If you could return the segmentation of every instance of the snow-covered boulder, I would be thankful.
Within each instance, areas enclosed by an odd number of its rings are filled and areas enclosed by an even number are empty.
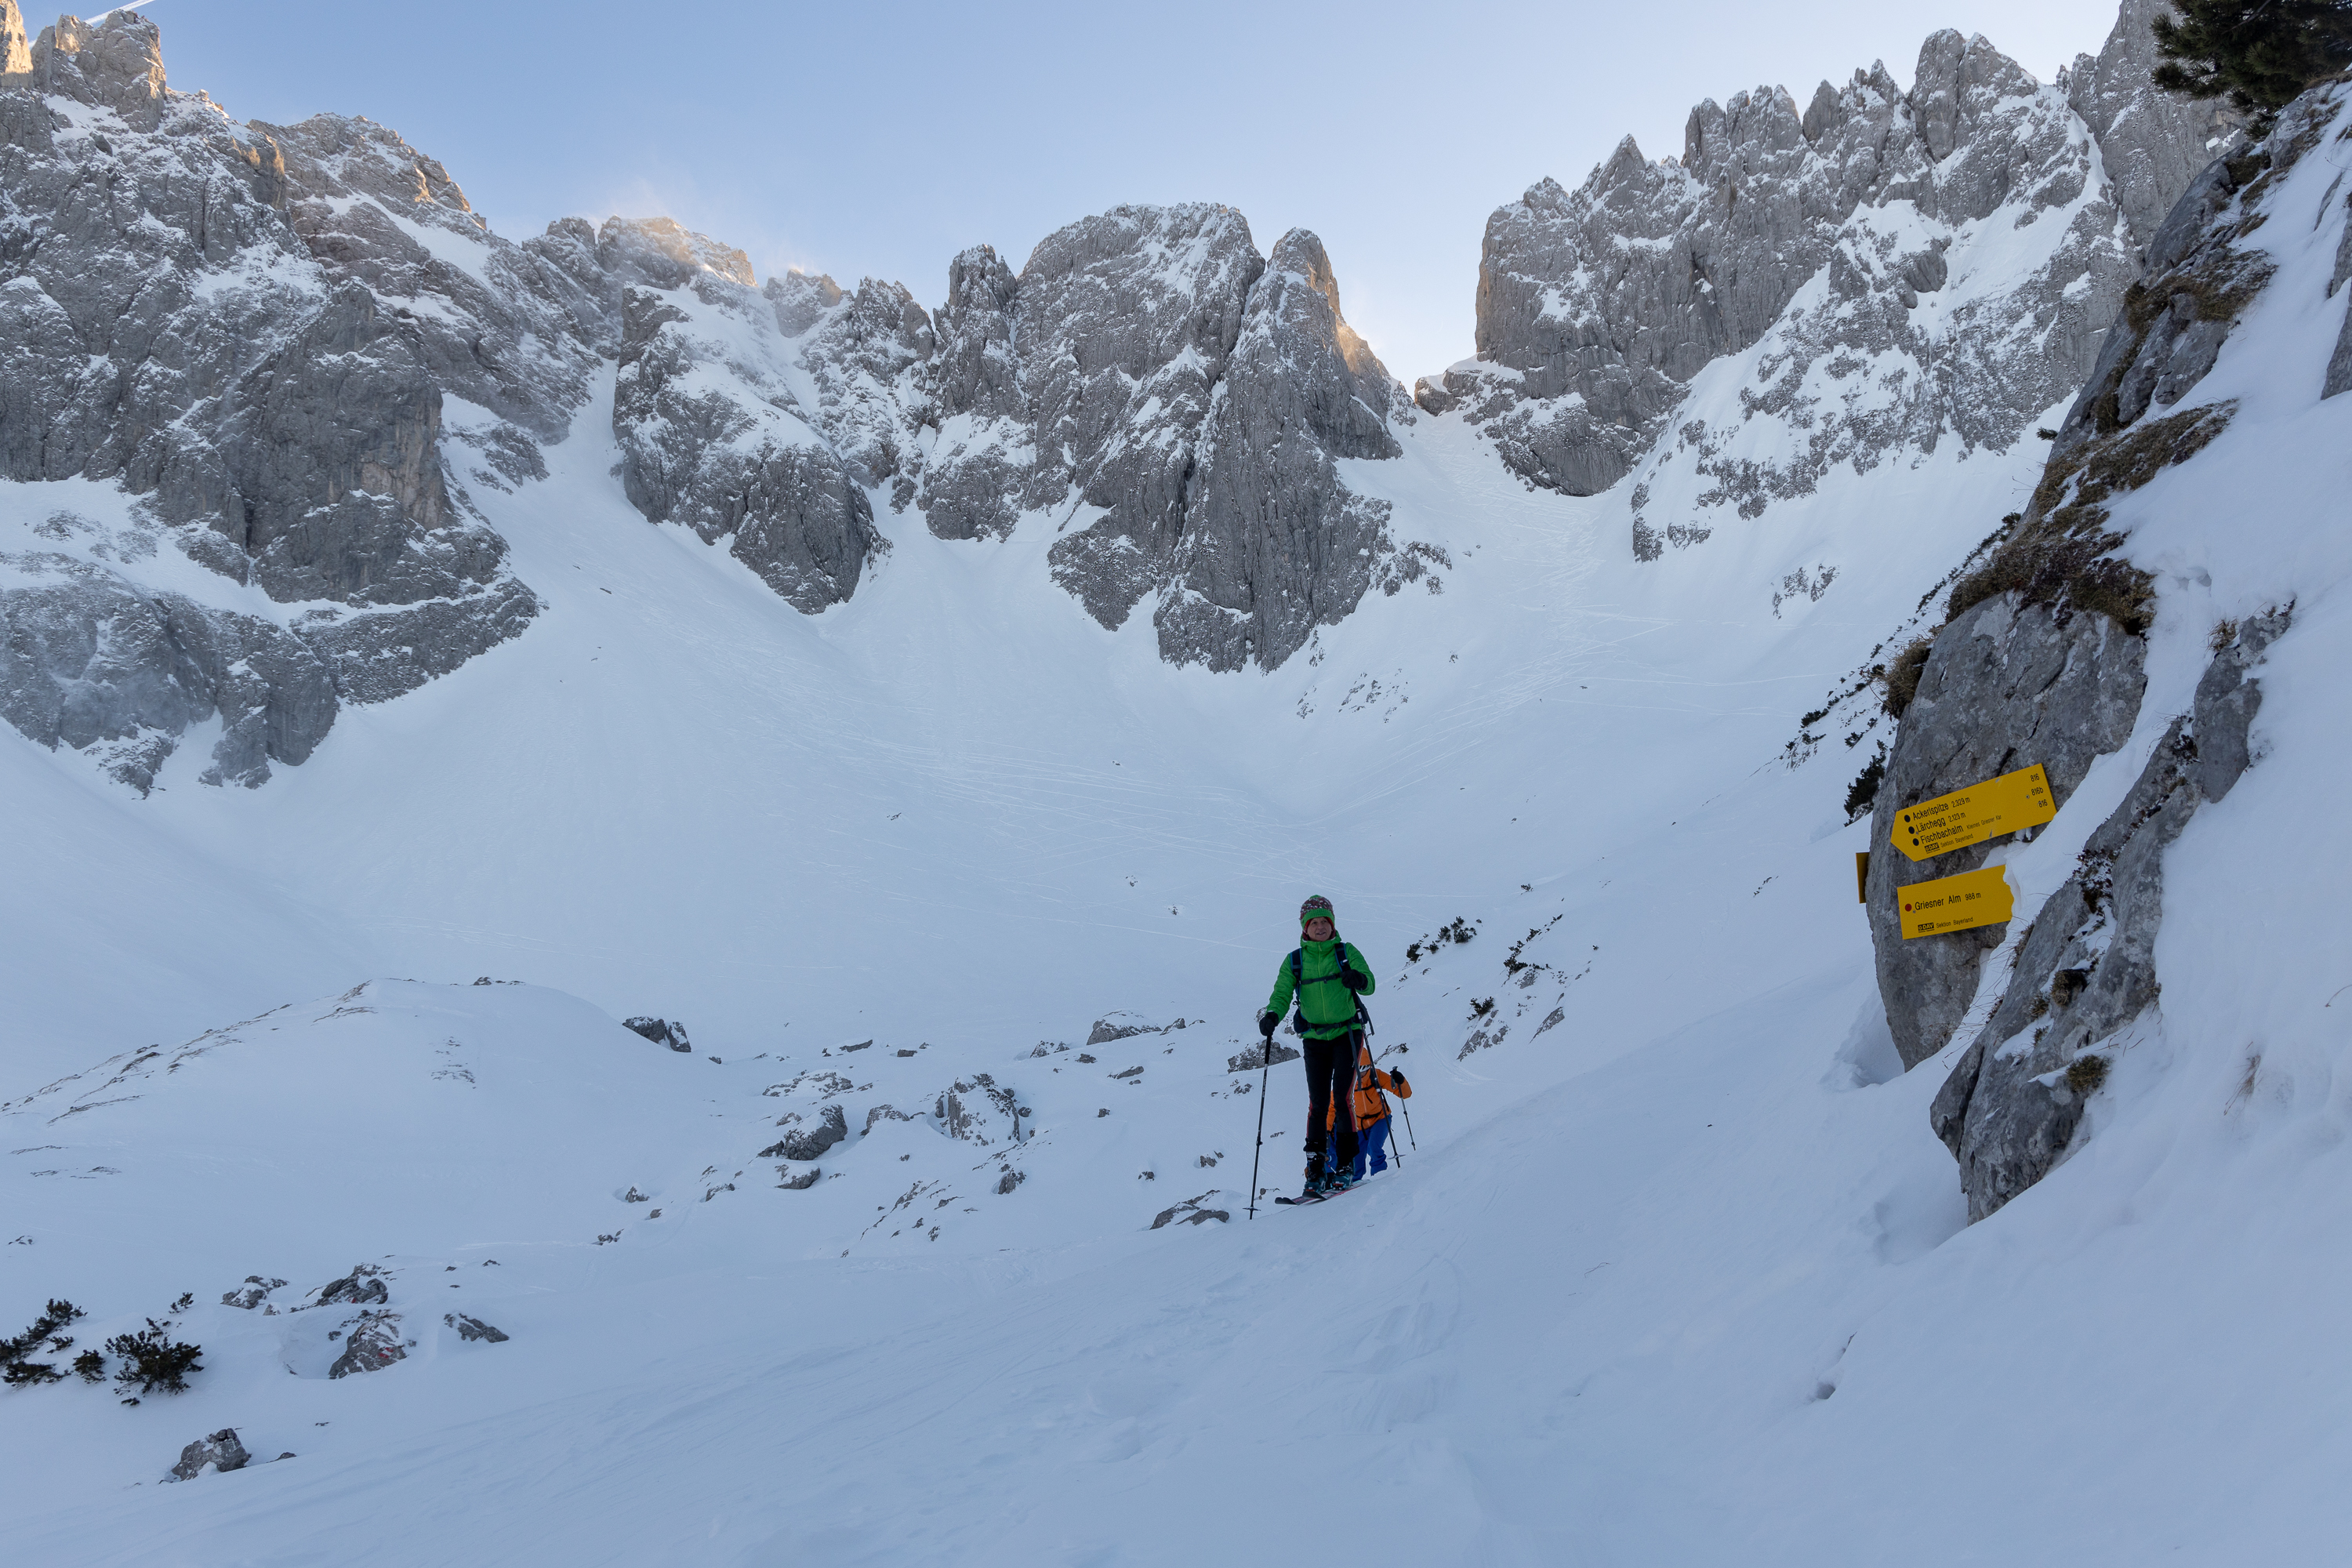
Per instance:
[[[250,1458],[234,1428],[224,1428],[185,1446],[178,1461],[172,1468],[167,1479],[188,1480],[207,1473],[226,1473],[242,1468],[249,1462]]]

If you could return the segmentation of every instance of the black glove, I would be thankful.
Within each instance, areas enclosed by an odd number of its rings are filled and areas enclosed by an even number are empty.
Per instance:
[[[1391,1069],[1388,1075],[1400,1094],[1410,1095],[1410,1086],[1404,1075],[1400,1070]]]
[[[1360,993],[1369,988],[1371,983],[1370,976],[1343,964],[1339,976],[1348,990]]]
[[[1271,1011],[1265,1011],[1260,1014],[1258,1021],[1259,1030],[1264,1040],[1270,1043],[1278,1021],[1278,1016]]]

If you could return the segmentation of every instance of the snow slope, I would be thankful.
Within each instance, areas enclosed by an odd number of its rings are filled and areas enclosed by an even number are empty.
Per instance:
[[[313,760],[251,793],[194,788],[194,762],[138,803],[70,757],[0,747],[11,814],[37,825],[0,918],[16,972],[4,1145],[10,1219],[1,1315],[73,1299],[83,1346],[165,1314],[208,1352],[191,1394],[126,1405],[75,1382],[0,1395],[15,1559],[30,1563],[1273,1562],[1336,1548],[1380,1563],[2336,1562],[2347,1357],[2333,1309],[2348,1239],[2342,963],[2325,904],[2352,844],[2333,813],[2352,564],[2337,529],[2352,400],[2317,401],[2347,153],[2337,128],[2281,183],[2260,236],[2280,269],[2198,395],[2242,400],[2225,436],[2116,507],[2161,591],[2140,727],[2014,864],[2027,900],[2121,791],[2195,680],[2212,621],[2294,598],[2295,626],[2270,653],[2255,769],[2179,841],[2167,884],[2161,1024],[2120,1058],[2072,1159],[1985,1224],[1967,1229],[1951,1161],[1926,1126],[1939,1070],[1898,1075],[1873,984],[1841,800],[1862,746],[1786,749],[1802,714],[1889,635],[2036,479],[2038,450],[1843,471],[1702,550],[1633,563],[1626,500],[1528,491],[1452,416],[1421,420],[1400,458],[1345,469],[1450,559],[1442,591],[1376,599],[1275,673],[1214,676],[1159,662],[1146,615],[1104,635],[1041,569],[1046,535],[950,543],[897,521],[881,573],[849,603],[800,618],[734,561],[625,504],[593,406],[539,482],[495,501],[495,523],[548,606],[528,633],[397,702],[347,711]],[[1226,1068],[1313,889],[1381,966],[1374,1014],[1418,1089],[1402,1166],[1333,1206],[1244,1215],[1259,1092]],[[377,1373],[327,1378],[356,1304],[293,1307],[360,1261],[381,1265],[407,1354]],[[849,1131],[800,1191],[759,1151],[832,1107]],[[1272,1069],[1263,1188],[1296,1182],[1300,1079]],[[183,1443],[227,1425],[268,1464],[161,1487]],[[638,1011],[685,1019],[697,1048],[669,1053],[612,1022]],[[1188,1026],[1086,1045],[1112,1010]],[[1405,947],[1459,915],[1479,934],[1408,964]],[[1820,597],[1781,589],[1832,548],[1841,570]],[[253,1309],[221,1302],[250,1275],[289,1281]],[[443,1317],[464,1310],[510,1336],[467,1342]],[[1150,1225],[1194,1198],[1229,1219]]]

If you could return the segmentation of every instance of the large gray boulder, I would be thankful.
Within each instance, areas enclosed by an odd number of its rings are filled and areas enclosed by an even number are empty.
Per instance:
[[[414,1345],[404,1336],[401,1313],[366,1310],[343,1323],[333,1334],[341,1336],[342,1351],[330,1365],[328,1375],[331,1380],[384,1370],[405,1359],[407,1350]]]
[[[2119,748],[2131,734],[2146,684],[2146,643],[2103,615],[2027,602],[2014,592],[1986,598],[1937,634],[1913,699],[1903,713],[1873,810],[1865,896],[1879,988],[1896,1049],[1906,1069],[1944,1048],[1975,994],[1984,957],[2008,936],[2006,923],[1906,941],[1900,928],[1900,896],[1910,885],[1979,868],[2003,839],[1998,838],[1915,863],[1892,842],[1897,814],[1919,802],[2038,763],[2045,771],[2055,803],[2063,807],[2098,755]]]
[[[2224,798],[2251,763],[2250,727],[2262,701],[2259,685],[2249,674],[2289,622],[2284,611],[2248,620],[2216,655],[2199,683],[2191,712],[2173,721],[2124,800],[2084,844],[2078,872],[2043,904],[2017,955],[2010,984],[1987,1024],[1956,1065],[1931,1107],[1931,1125],[1958,1160],[1970,1222],[1985,1218],[2041,1178],[2063,1157],[2089,1098],[2104,1081],[2117,1037],[2158,999],[2155,944],[2162,918],[2162,855],[2203,802]]]
[[[251,1459],[234,1428],[224,1428],[185,1446],[178,1461],[172,1467],[167,1479],[173,1480],[193,1479],[207,1472],[226,1473],[243,1468]]]
[[[814,1126],[794,1125],[781,1140],[760,1152],[759,1158],[779,1158],[790,1161],[809,1162],[819,1159],[824,1152],[848,1136],[845,1112],[840,1105],[826,1105]],[[785,1124],[798,1124],[802,1120],[798,1113],[787,1113],[782,1120]]]

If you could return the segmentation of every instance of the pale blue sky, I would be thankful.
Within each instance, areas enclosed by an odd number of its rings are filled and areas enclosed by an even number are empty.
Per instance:
[[[1246,214],[1262,251],[1294,224],[1321,234],[1336,264],[1347,312],[1395,373],[1409,381],[1471,353],[1477,251],[1487,214],[1547,174],[1572,186],[1629,131],[1652,157],[1677,153],[1690,104],[1777,82],[1804,101],[1815,82],[1881,58],[1907,87],[1921,38],[1940,26],[1983,33],[2047,81],[2077,51],[2095,51],[2113,24],[2114,5],[2094,0],[1809,0],[1776,8],[1705,0],[1601,5],[1279,3],[771,5],[718,3],[659,12],[597,0],[567,5],[416,0],[395,5],[257,0],[150,0],[174,87],[207,90],[235,115],[284,121],[331,110],[384,121],[445,163],[496,228],[520,238],[563,215],[667,214],[748,250],[762,278],[784,267],[897,279],[936,305],[950,256],[971,243],[991,242],[1016,267],[1052,228],[1123,201],[1222,200]]]

